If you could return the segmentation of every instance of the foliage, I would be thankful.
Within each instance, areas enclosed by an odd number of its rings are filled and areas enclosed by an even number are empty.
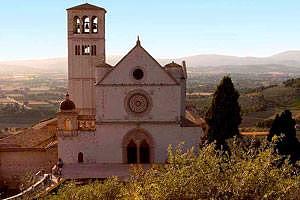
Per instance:
[[[109,200],[120,199],[121,197],[122,191],[124,184],[119,181],[116,177],[112,177],[102,183],[100,182],[95,182],[82,186],[77,186],[73,183],[68,184],[65,186],[60,190],[58,195],[53,195],[49,197],[48,198],[48,199],[55,200],[71,200],[69,199],[76,200],[96,200],[94,199]]]
[[[289,79],[283,83],[286,87],[291,87],[300,88],[300,78],[291,78],[293,79]]]
[[[213,96],[212,104],[209,110],[206,115],[206,120],[208,124],[209,128],[207,137],[207,141],[210,142],[216,141],[217,147],[225,144],[225,140],[239,134],[239,130],[238,128],[241,122],[240,107],[238,102],[239,94],[237,90],[235,89],[230,77],[225,76],[220,83],[217,88]]]
[[[278,107],[283,106],[287,106],[293,103],[297,98],[297,89],[295,88],[289,87],[279,86],[277,87],[269,88],[262,91],[264,98],[267,102],[271,103]]]
[[[271,128],[272,125],[274,121],[274,119],[268,118],[270,119],[265,119],[260,121],[256,123],[256,126],[260,128]]]
[[[235,139],[232,143],[231,157],[215,149],[214,143],[200,149],[197,154],[193,149],[184,152],[182,147],[180,146],[175,149],[169,148],[169,164],[162,166],[154,166],[150,169],[146,170],[142,168],[135,168],[128,182],[122,183],[116,178],[109,179],[103,183],[98,182],[83,186],[77,186],[70,184],[66,186],[55,195],[50,196],[48,200],[57,199],[70,199],[74,200],[85,199],[121,199],[162,200],[173,199],[171,200],[192,199],[279,199],[296,199],[300,194],[300,177],[293,166],[285,162],[278,167],[277,161],[282,158],[274,152],[272,147],[268,147],[266,143],[260,145],[254,145],[250,142],[248,146]]]
[[[37,180],[34,173],[30,171],[26,173],[22,176],[21,177],[21,178],[20,191],[22,191],[28,188],[34,184]]]
[[[277,114],[272,125],[270,129],[270,133],[267,140],[271,141],[274,136],[278,136],[282,135],[282,136],[281,140],[277,141],[276,146],[276,147],[281,154],[286,155],[290,155],[291,157],[291,161],[294,162],[300,158],[300,144],[296,136],[296,127],[295,129],[296,122],[292,117],[292,113],[288,110],[283,111],[280,116]]]
[[[252,113],[266,110],[267,108],[267,103],[262,94],[262,93],[258,92],[260,93],[254,92],[256,93],[250,93],[242,95],[239,97],[239,101],[241,108],[242,115],[245,115],[249,113]]]

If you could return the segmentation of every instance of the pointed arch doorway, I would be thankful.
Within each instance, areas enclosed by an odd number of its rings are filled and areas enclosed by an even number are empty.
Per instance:
[[[144,164],[153,163],[154,157],[154,149],[153,140],[150,134],[145,131],[146,130],[140,129],[134,129],[126,134],[123,139],[123,161],[124,163],[133,164],[137,164],[139,163]]]
[[[131,164],[137,163],[138,158],[137,157],[137,146],[136,144],[132,139],[129,144],[128,144],[126,148],[127,148],[127,162]]]
[[[150,163],[150,149],[149,145],[146,140],[143,140],[140,144],[139,153],[139,157],[140,163]]]

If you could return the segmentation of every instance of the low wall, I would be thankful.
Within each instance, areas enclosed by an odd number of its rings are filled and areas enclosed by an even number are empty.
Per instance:
[[[54,166],[57,161],[57,146],[51,148],[43,150],[44,149],[20,149],[20,152],[16,149],[13,151],[0,151],[0,185],[6,186],[10,189],[15,189],[19,188],[20,183],[26,174],[30,173],[34,174],[38,172],[38,171],[51,172],[51,168]]]

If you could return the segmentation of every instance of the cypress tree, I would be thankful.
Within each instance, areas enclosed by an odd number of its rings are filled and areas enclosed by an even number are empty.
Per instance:
[[[239,95],[238,91],[235,89],[231,79],[229,76],[225,76],[217,87],[213,97],[212,103],[206,115],[206,121],[209,127],[209,129],[206,138],[207,142],[211,143],[215,141],[218,149],[222,145],[227,148],[226,139],[231,138],[236,135],[239,135],[239,126],[241,122],[240,107],[239,102],[238,104]]]
[[[296,130],[295,126],[297,122],[293,119],[292,114],[289,110],[284,110],[286,111],[282,112],[280,116],[276,115],[269,132],[268,139],[270,142],[274,136],[282,136],[280,140],[276,142],[276,147],[280,154],[285,155],[289,155],[290,157],[291,162],[296,162],[300,157],[300,144],[296,136]]]
[[[267,138],[269,142],[270,141],[271,141],[274,135],[280,136],[281,132],[280,127],[282,126],[281,123],[281,119],[279,115],[280,114],[277,114],[273,122],[269,131],[269,134]]]

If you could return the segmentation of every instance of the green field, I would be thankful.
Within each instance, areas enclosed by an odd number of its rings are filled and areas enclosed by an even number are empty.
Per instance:
[[[264,89],[253,89],[248,92],[241,92],[239,102],[241,106],[242,116],[243,120],[242,121],[241,127],[256,127],[258,123],[267,121],[273,119],[275,115],[287,109],[291,111],[299,124],[300,120],[300,90],[299,85],[291,85],[281,84],[267,87]],[[205,114],[211,104],[212,96],[195,96],[188,98],[188,104],[193,105],[197,108],[197,112],[201,117],[205,117]]]

